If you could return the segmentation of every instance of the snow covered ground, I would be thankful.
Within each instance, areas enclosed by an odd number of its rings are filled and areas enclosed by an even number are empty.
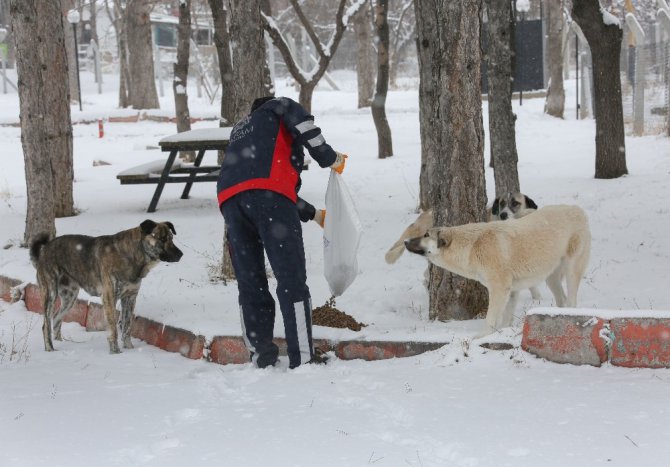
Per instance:
[[[0,466],[206,465],[347,466],[518,466],[669,465],[670,412],[665,403],[670,384],[670,371],[565,366],[544,362],[519,350],[487,351],[470,338],[483,328],[483,321],[439,323],[428,321],[423,259],[405,254],[393,267],[384,263],[383,254],[416,214],[420,152],[417,93],[414,87],[390,93],[387,103],[396,156],[382,161],[376,158],[376,135],[369,110],[356,110],[355,84],[349,75],[336,75],[344,84],[342,91],[316,90],[312,109],[330,145],[350,155],[343,177],[355,197],[364,228],[359,255],[360,274],[336,305],[368,326],[359,332],[315,327],[315,337],[443,341],[450,345],[417,357],[376,362],[334,360],[326,367],[304,367],[289,372],[284,358],[280,367],[259,371],[247,365],[226,366],[191,361],[136,341],[137,349],[109,356],[105,333],[88,333],[73,323],[64,326],[65,342],[57,342],[58,353],[42,351],[40,316],[26,311],[21,303],[0,305]],[[606,310],[670,310],[667,276],[670,252],[670,183],[670,139],[659,135],[626,139],[629,176],[609,181],[594,179],[594,121],[574,121],[574,89],[567,82],[566,121],[543,116],[543,99],[515,101],[521,186],[540,205],[575,202],[588,212],[593,236],[592,257],[580,292],[579,307]],[[106,234],[133,227],[147,218],[173,221],[178,234],[176,240],[185,255],[180,263],[157,266],[142,284],[136,313],[208,336],[240,333],[236,286],[210,282],[210,267],[220,259],[223,222],[217,209],[214,184],[195,184],[189,200],[180,200],[181,185],[166,186],[156,214],[145,213],[155,186],[120,186],[115,177],[119,171],[166,156],[153,148],[159,139],[176,131],[174,123],[106,123],[104,139],[97,139],[97,125],[75,125],[75,203],[81,215],[57,220],[58,233]],[[0,214],[0,274],[34,283],[35,275],[26,250],[18,247],[23,235],[26,198],[19,128],[1,127]],[[309,284],[315,307],[330,298],[324,275],[321,230],[313,223],[304,227]],[[73,119],[117,115],[115,77],[106,75],[105,92],[98,96],[88,74],[83,74],[84,112],[73,106]],[[533,302],[528,292],[522,292],[514,326],[493,337],[518,344],[522,317],[531,306],[553,306],[550,291],[542,286],[543,300]],[[313,167],[303,174],[303,198],[322,206],[329,171]],[[17,95],[0,95],[0,123],[18,120]],[[191,97],[193,115],[215,115],[216,105]],[[165,115],[174,107],[169,92],[161,101]],[[296,91],[280,82],[277,93],[296,97]],[[492,199],[494,174],[487,168],[487,185]],[[193,128],[216,127],[216,121],[202,121]],[[283,335],[279,314],[275,334]],[[112,165],[93,166],[96,159]]]

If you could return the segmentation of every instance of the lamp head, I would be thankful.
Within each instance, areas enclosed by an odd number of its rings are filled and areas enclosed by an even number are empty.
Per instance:
[[[68,11],[67,18],[68,22],[72,24],[77,24],[80,20],[80,15],[78,11],[79,10],[73,9]]]

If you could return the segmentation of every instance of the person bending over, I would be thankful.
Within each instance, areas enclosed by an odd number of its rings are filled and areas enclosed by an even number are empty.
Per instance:
[[[342,172],[347,156],[335,151],[326,142],[313,117],[298,103],[287,97],[262,97],[253,102],[250,114],[235,124],[226,150],[217,185],[219,207],[225,220],[233,267],[237,278],[243,337],[254,364],[261,368],[273,365],[278,361],[278,348],[272,341],[275,316],[275,302],[269,291],[264,259],[266,253],[277,282],[276,292],[284,323],[290,369],[305,363],[325,363],[323,356],[315,355],[312,340],[312,309],[310,293],[306,281],[305,255],[300,221],[316,220],[322,226],[325,212],[298,198],[297,194],[301,184],[300,175],[304,162],[303,146],[320,166]]]

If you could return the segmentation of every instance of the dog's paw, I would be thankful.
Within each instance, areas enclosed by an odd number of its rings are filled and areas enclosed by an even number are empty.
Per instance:
[[[542,296],[539,290],[535,287],[531,287],[530,290],[531,295],[532,299],[538,301],[542,299]]]

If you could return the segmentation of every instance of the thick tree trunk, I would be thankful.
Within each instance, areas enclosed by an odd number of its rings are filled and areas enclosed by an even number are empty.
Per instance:
[[[67,60],[66,55],[63,20],[60,3],[35,0],[11,0],[10,11],[16,51],[19,95],[20,101],[21,136],[25,162],[27,193],[27,210],[24,243],[29,244],[40,232],[55,235],[55,217],[61,215],[71,215],[73,211],[72,188],[72,131],[70,115]]]
[[[371,105],[372,115],[377,132],[378,140],[378,158],[384,158],[393,156],[392,137],[390,128],[385,111],[385,104],[388,91],[389,71],[389,36],[388,13],[388,0],[377,0],[375,7],[375,25],[378,39],[377,50],[377,59],[378,69],[375,95]]]
[[[573,0],[572,15],[581,28],[589,44],[593,63],[593,76],[596,128],[596,147],[595,178],[604,179],[616,178],[628,173],[626,165],[625,143],[620,74],[620,53],[623,31],[618,25],[604,23],[599,0]]]
[[[264,96],[265,91],[263,70],[265,59],[265,48],[261,16],[260,0],[231,0],[231,12],[230,37],[232,49],[233,77],[233,93],[230,97],[233,101],[234,117],[233,121],[236,122],[248,114],[254,99]]]
[[[559,118],[564,118],[565,93],[563,84],[563,28],[566,26],[563,15],[563,0],[553,0],[545,3],[545,10],[547,29],[547,59],[549,70],[549,82],[544,110],[546,114]]]
[[[356,37],[357,49],[357,68],[358,100],[358,108],[370,107],[375,86],[374,55],[374,50],[372,46],[371,15],[370,9],[366,6],[357,14],[353,18],[353,26]]]
[[[416,9],[420,74],[420,118],[422,145],[422,202],[433,208],[435,225],[457,225],[486,220],[486,189],[484,175],[483,136],[480,81],[480,23],[481,3],[477,0],[464,0],[456,2],[448,0],[415,0]],[[429,286],[430,301],[429,316],[440,320],[472,318],[487,308],[487,290],[480,284],[431,266]]]
[[[175,104],[177,131],[180,132],[189,131],[191,127],[187,90],[190,49],[191,27],[191,0],[185,0],[179,4],[179,23],[177,31],[177,60],[174,67],[173,89]],[[196,159],[193,151],[185,151],[180,153],[180,158],[191,163]]]
[[[214,41],[216,48],[222,89],[221,104],[221,126],[232,126],[235,122],[233,94],[233,82],[232,59],[230,43],[230,38],[228,30],[228,11],[222,0],[208,0],[212,13],[214,25]]]
[[[136,109],[148,109],[159,108],[159,104],[154,75],[153,43],[151,31],[150,16],[152,5],[151,0],[128,0],[125,11],[125,26],[127,43],[132,46],[128,47],[128,57],[130,93],[131,106]]]
[[[518,160],[515,137],[515,124],[516,116],[513,112],[511,103],[512,95],[512,47],[511,38],[513,15],[511,3],[506,0],[487,0],[488,14],[488,104],[491,159],[495,161],[494,167],[495,189],[496,196],[520,191],[517,164]]]
[[[232,51],[232,70],[231,77],[233,86],[231,98],[232,102],[232,123],[236,122],[250,113],[252,102],[257,98],[265,95],[264,76],[265,48],[261,18],[261,11],[260,0],[231,0],[231,7],[230,40]],[[221,269],[223,280],[233,280],[235,276],[227,240],[227,235],[224,231]]]

